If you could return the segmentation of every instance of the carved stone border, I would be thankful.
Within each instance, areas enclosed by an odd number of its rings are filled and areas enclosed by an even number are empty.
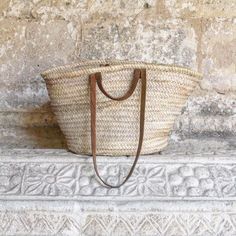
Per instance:
[[[3,151],[0,158],[0,235],[5,236],[11,235],[18,236],[23,235],[32,236],[38,235],[42,236],[59,235],[101,235],[105,236],[132,235],[159,235],[163,236],[186,235],[202,236],[231,235],[236,235],[236,186],[235,182],[236,176],[236,157],[235,152],[212,154],[212,153],[185,155],[181,154],[164,156],[160,155],[142,156],[134,176],[128,184],[117,191],[101,187],[94,177],[91,158],[71,154],[64,151],[44,150],[14,150],[10,152]],[[99,167],[104,176],[108,176],[108,180],[113,181],[119,174],[124,175],[130,164],[130,158],[120,157],[100,157]]]
[[[184,236],[193,235],[201,236],[230,235],[236,235],[236,212],[196,212],[192,211],[184,212],[147,212],[149,213],[126,212],[121,214],[104,212],[102,213],[93,212],[76,215],[62,212],[28,211],[6,211],[4,212],[0,212],[0,235],[4,236],[11,235],[17,236],[18,235],[48,235],[101,235],[105,236],[116,235],[164,235],[169,235],[167,236],[178,235]]]
[[[94,175],[94,172],[90,157],[79,156],[63,151],[48,152],[36,150],[29,154],[20,153],[15,157],[4,155],[0,156],[0,199],[68,199],[72,200],[91,199],[102,200],[107,199],[128,200],[137,199],[148,200],[152,199],[175,200],[189,199],[194,200],[236,200],[236,157],[233,152],[226,155],[211,155],[207,154],[186,156],[180,155],[172,156],[152,155],[142,157],[133,175],[128,182],[128,183],[119,189],[109,189],[100,185]],[[115,184],[123,177],[130,167],[130,158],[120,157],[100,157],[100,161],[99,168],[104,178],[109,182]]]

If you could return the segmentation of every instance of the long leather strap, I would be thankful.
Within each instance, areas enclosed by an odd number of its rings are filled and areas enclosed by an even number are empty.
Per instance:
[[[115,98],[108,94],[104,89],[102,83],[102,77],[100,72],[94,73],[89,76],[90,84],[90,99],[91,121],[91,144],[93,160],[94,169],[97,176],[102,183],[107,187],[114,188],[118,188],[121,186],[129,179],[133,172],[137,163],[141,151],[143,140],[144,132],[145,114],[146,92],[146,69],[134,69],[134,76],[130,88],[125,95],[117,98]],[[140,78],[141,82],[141,93],[140,116],[139,139],[139,141],[135,159],[131,168],[128,174],[121,184],[115,185],[111,185],[102,179],[99,173],[97,165],[96,154],[96,84],[97,84],[102,93],[107,97],[113,100],[120,101],[124,100],[130,97],[133,93]]]

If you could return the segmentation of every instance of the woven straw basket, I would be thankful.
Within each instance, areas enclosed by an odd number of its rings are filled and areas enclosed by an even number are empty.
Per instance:
[[[133,82],[134,69],[145,69],[146,77],[146,97],[145,118],[144,133],[141,154],[145,154],[157,152],[164,148],[167,144],[169,134],[173,125],[175,119],[180,113],[188,97],[201,78],[201,75],[188,69],[180,67],[138,62],[99,60],[95,60],[72,65],[59,67],[48,70],[41,75],[45,79],[53,110],[56,116],[61,129],[66,137],[68,148],[75,153],[86,154],[92,154],[91,143],[91,104],[89,76],[99,72],[102,79],[103,87],[106,92],[114,97],[121,97],[127,92]],[[115,101],[105,96],[97,86],[96,99],[96,152],[100,155],[131,155],[135,154],[138,146],[140,135],[140,123],[141,81],[138,81],[136,86],[131,96],[124,100],[120,101]]]
[[[115,97],[122,96],[128,89],[132,80],[132,75],[135,68],[146,68],[147,72],[147,87],[144,140],[141,153],[145,154],[157,152],[164,148],[167,144],[169,133],[173,125],[175,119],[180,113],[188,97],[201,78],[200,74],[181,67],[152,64],[136,62],[116,61],[98,60],[100,61],[90,61],[79,64],[59,67],[48,70],[41,75],[45,79],[53,110],[56,115],[59,125],[66,138],[68,147],[72,152],[83,154],[91,154],[90,133],[90,115],[89,75],[96,72],[102,72],[103,85],[106,90]],[[140,93],[140,87],[138,84],[136,89],[130,98],[121,102],[112,100],[106,97],[99,91],[97,93],[97,154],[104,155],[132,155],[136,153],[139,130],[139,115]]]

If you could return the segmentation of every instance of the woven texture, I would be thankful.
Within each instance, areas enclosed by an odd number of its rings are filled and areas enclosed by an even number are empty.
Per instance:
[[[175,119],[180,113],[188,97],[201,78],[201,75],[188,69],[180,67],[137,62],[101,60],[99,61],[89,61],[74,65],[58,67],[47,71],[42,74],[43,78],[45,79],[53,110],[56,115],[60,127],[66,138],[68,147],[72,152],[83,154],[91,154],[90,115],[89,75],[96,72],[101,72],[104,87],[107,92],[115,97],[124,95],[129,88],[133,77],[134,69],[146,68],[147,74],[147,89],[145,121],[144,140],[141,154],[145,154],[157,152],[164,148],[167,144],[169,135]],[[125,101],[113,101],[103,95],[99,89],[97,89],[97,155],[132,155],[136,153],[139,135],[140,84],[140,81],[133,95]]]

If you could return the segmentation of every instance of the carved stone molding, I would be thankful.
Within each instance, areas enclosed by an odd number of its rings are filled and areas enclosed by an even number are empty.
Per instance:
[[[169,199],[178,200],[186,199],[209,200],[236,200],[236,152],[231,152],[218,154],[172,155],[165,156],[161,155],[151,155],[142,157],[133,175],[128,182],[128,183],[119,189],[109,189],[102,186],[98,182],[94,174],[91,158],[72,154],[64,151],[45,151],[35,150],[30,153],[25,154],[21,151],[15,151],[15,158],[3,153],[0,157],[0,199],[8,198],[32,199],[70,199],[74,200],[85,199],[111,199],[124,200],[141,199],[145,200],[156,199],[161,199],[165,200]],[[115,184],[124,177],[130,167],[132,157],[100,157],[99,168],[102,175],[108,182]]]
[[[11,235],[45,235],[49,236],[54,235],[100,235],[104,236],[117,235],[127,236],[132,235],[134,236],[139,235],[160,235],[177,236],[175,235],[187,236],[192,235],[197,236],[236,235],[236,212],[226,212],[222,213],[216,212],[157,212],[142,214],[134,212],[127,212],[120,215],[106,212],[100,213],[92,212],[84,214],[78,215],[67,214],[62,212],[29,211],[17,211],[15,212],[0,212],[0,235],[4,236]]]
[[[63,150],[1,150],[0,155],[0,236],[24,236],[78,235],[125,236],[129,235],[136,236],[154,235],[161,236],[229,236],[236,235],[236,153],[232,151],[217,153],[191,154],[185,155],[180,153],[171,155],[149,155],[141,157],[133,176],[128,183],[118,190],[102,187],[97,181],[94,175],[91,157],[72,154]],[[119,176],[123,177],[131,164],[131,157],[99,157],[99,168],[104,178],[115,183]]]

